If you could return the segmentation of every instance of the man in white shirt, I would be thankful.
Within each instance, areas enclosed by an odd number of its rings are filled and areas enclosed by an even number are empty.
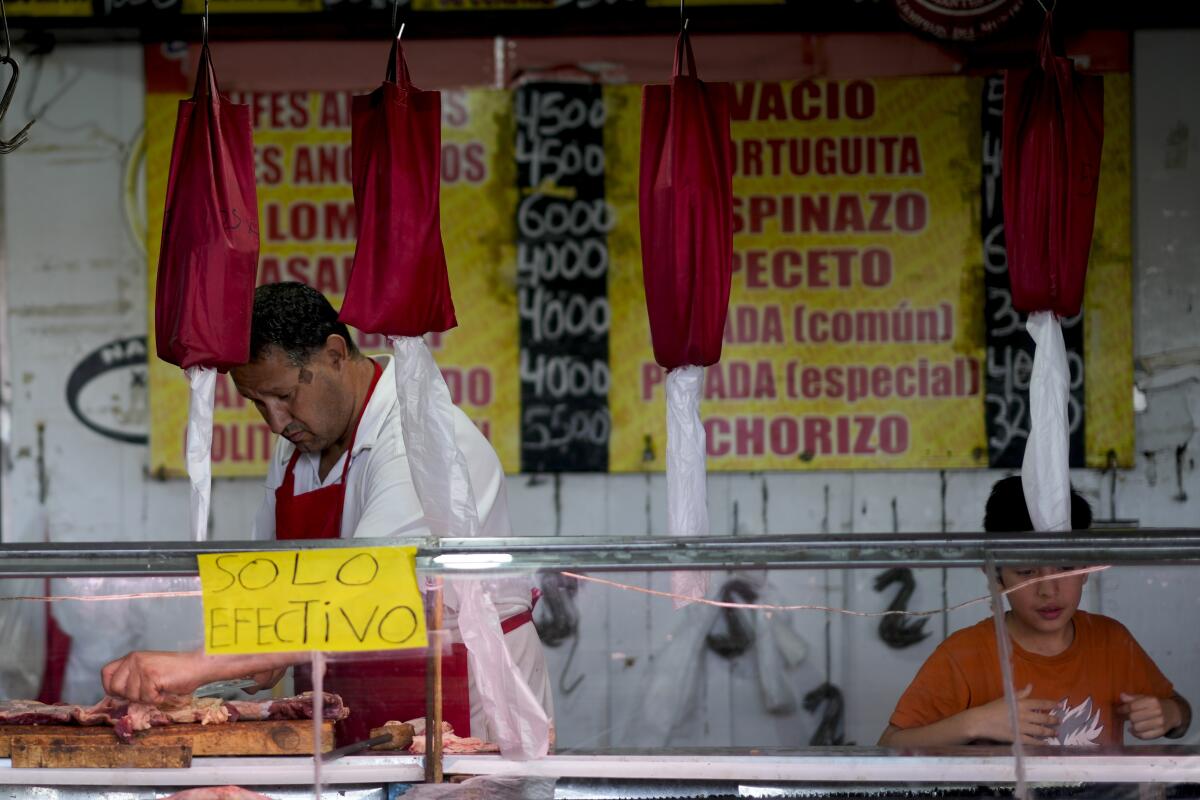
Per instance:
[[[255,294],[249,363],[230,372],[239,392],[252,402],[279,439],[269,467],[264,499],[254,523],[255,539],[369,538],[399,534],[417,536],[428,534],[421,506],[415,491],[402,437],[393,367],[390,357],[372,359],[361,354],[325,296],[301,283],[281,283],[260,287]],[[306,655],[208,656],[202,653],[134,652],[103,667],[102,680],[109,694],[147,702],[161,701],[166,694],[187,694],[209,681],[252,675],[263,687],[275,684],[287,667],[308,660]],[[325,688],[344,694],[352,713],[343,735],[353,742],[387,719],[409,718],[423,714],[422,658],[332,662]],[[492,446],[460,409],[455,408],[455,436],[468,464],[482,536],[510,536],[503,472]],[[493,597],[505,632],[505,642],[525,680],[550,717],[552,701],[542,648],[532,621],[529,585],[507,580]],[[458,734],[488,738],[488,728],[461,643],[447,658],[446,716]],[[456,599],[451,585],[446,593],[447,624],[456,639]]]

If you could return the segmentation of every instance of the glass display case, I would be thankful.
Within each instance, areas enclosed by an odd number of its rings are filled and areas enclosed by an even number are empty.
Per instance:
[[[1200,639],[1193,623],[1200,600],[1200,531],[1141,529],[1048,534],[904,534],[711,538],[546,538],[264,542],[1,546],[0,573],[5,653],[1,670],[0,781],[12,797],[84,796],[118,786],[126,796],[160,797],[190,787],[238,785],[276,797],[312,795],[314,788],[347,797],[437,796],[541,797],[994,796],[1190,796],[1200,793],[1200,739],[1187,702],[1200,697]],[[416,579],[424,591],[430,647],[383,653],[298,653],[261,668],[231,667],[190,693],[135,706],[104,695],[114,667],[154,678],[153,658],[168,653],[163,688],[218,675],[192,666],[209,664],[197,556],[327,550],[364,546],[416,548]],[[553,706],[550,751],[540,758],[495,744],[526,736],[531,703]],[[506,637],[511,664],[477,643],[483,634],[458,619],[473,602],[483,603],[492,635]],[[686,605],[672,590],[672,576],[685,570],[706,573],[707,600]],[[419,754],[439,703],[441,721],[462,720]],[[348,728],[341,707],[376,710],[374,724]],[[523,594],[534,596],[532,625],[518,611]],[[1014,713],[1026,734],[1011,743]],[[253,620],[267,639],[281,630]],[[507,639],[524,625],[524,646]],[[428,785],[470,778],[459,787]],[[475,670],[497,670],[484,681]]]

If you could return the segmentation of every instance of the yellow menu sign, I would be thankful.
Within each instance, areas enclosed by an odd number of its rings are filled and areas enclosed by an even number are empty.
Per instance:
[[[10,0],[6,5],[7,15],[14,17],[68,17],[91,16],[93,12],[91,0],[14,0]]]
[[[427,641],[423,605],[415,574],[415,547],[366,547],[292,551],[268,551],[198,555],[204,618],[205,649],[208,654],[243,654],[316,650],[334,652],[404,649],[426,647]]]
[[[240,13],[293,13],[318,12],[324,9],[323,0],[211,0],[209,12],[213,14]],[[183,14],[205,14],[205,0],[183,0],[182,10]]]

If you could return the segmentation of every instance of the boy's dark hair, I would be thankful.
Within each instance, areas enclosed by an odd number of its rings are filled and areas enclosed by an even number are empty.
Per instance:
[[[318,351],[323,348],[328,337],[335,334],[343,338],[351,355],[357,355],[358,351],[346,325],[338,320],[338,314],[325,296],[313,288],[298,282],[281,282],[259,286],[254,295],[250,341],[250,361],[257,361],[268,347],[276,347],[283,351],[291,362],[297,366],[303,366]]]
[[[1033,527],[1023,491],[1021,477],[1017,475],[1002,479],[994,484],[986,505],[983,526],[987,533],[1015,533],[1032,531]],[[1092,510],[1087,501],[1072,488],[1070,493],[1071,503],[1071,527],[1075,530],[1083,530],[1089,528],[1092,522]]]

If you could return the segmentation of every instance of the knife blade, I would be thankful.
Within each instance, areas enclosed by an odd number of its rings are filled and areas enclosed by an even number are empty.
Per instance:
[[[196,698],[223,696],[228,692],[247,689],[256,686],[256,682],[252,679],[246,678],[244,679],[238,679],[217,681],[202,685],[195,690],[193,694]]]

